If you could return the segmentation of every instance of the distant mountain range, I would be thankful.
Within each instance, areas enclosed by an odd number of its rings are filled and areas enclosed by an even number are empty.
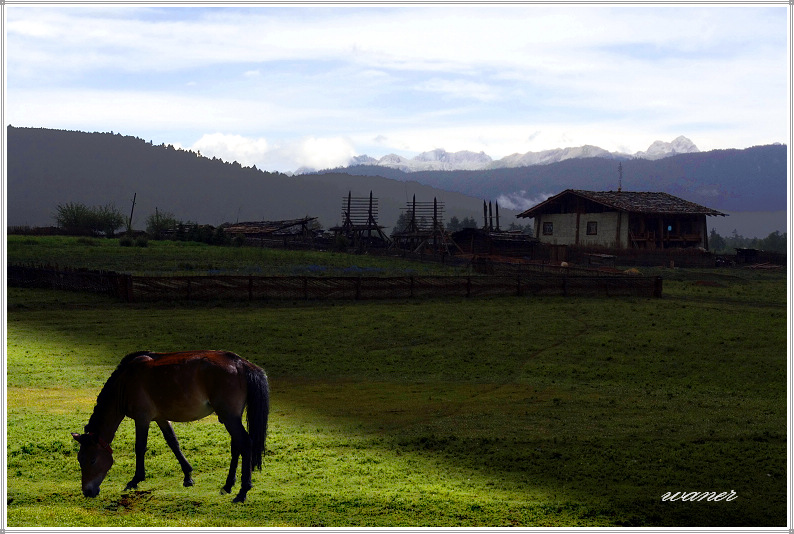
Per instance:
[[[555,163],[566,160],[598,157],[613,160],[626,160],[636,158],[654,160],[681,154],[695,153],[700,151],[693,142],[684,136],[679,136],[671,142],[656,141],[645,151],[638,152],[632,155],[618,152],[610,152],[604,149],[590,145],[568,148],[561,148],[536,152],[518,153],[495,160],[483,152],[461,151],[451,153],[441,149],[424,152],[410,159],[394,154],[389,154],[378,159],[365,155],[353,157],[347,167],[360,166],[380,166],[407,172],[467,170],[480,170],[519,167]],[[314,169],[304,168],[298,170],[297,174],[314,172]]]
[[[572,157],[555,163],[473,170],[407,172],[386,166],[359,165],[331,171],[362,175],[378,175],[402,181],[415,181],[441,189],[460,192],[474,197],[502,199],[503,205],[522,210],[537,202],[539,197],[547,197],[567,188],[591,190],[616,190],[620,187],[634,191],[664,191],[719,210],[734,211],[777,211],[786,209],[786,167],[787,147],[783,145],[766,145],[740,150],[736,149],[686,153],[655,159],[635,158],[619,160],[602,157]]]
[[[773,231],[785,232],[787,228],[787,146],[777,144],[738,149],[699,151],[685,138],[679,138],[670,143],[655,143],[639,156],[626,158],[591,147],[563,150],[554,154],[560,161],[519,166],[470,170],[413,170],[409,172],[386,165],[358,165],[333,170],[337,173],[383,176],[397,180],[414,181],[444,190],[456,191],[474,197],[498,200],[500,207],[522,211],[567,188],[593,190],[657,191],[666,192],[726,213],[731,216],[709,218],[709,225],[723,235],[729,235],[735,230],[747,237],[765,237]],[[537,153],[530,160],[544,162],[544,153]],[[622,168],[622,181],[618,168],[619,164]]]
[[[179,219],[217,225],[226,222],[289,219],[307,215],[317,217],[326,228],[341,222],[342,198],[352,191],[353,196],[368,196],[371,190],[379,202],[379,222],[390,229],[414,194],[419,202],[436,198],[445,204],[445,216],[481,220],[483,200],[498,202],[504,228],[516,220],[515,214],[565,189],[648,191],[666,192],[730,214],[730,218],[709,217],[709,225],[727,236],[734,229],[746,237],[764,237],[774,230],[786,231],[787,187],[787,146],[779,145],[701,152],[683,137],[668,143],[654,143],[644,154],[655,157],[594,156],[595,148],[568,149],[568,157],[552,163],[470,170],[415,170],[409,173],[390,166],[358,164],[347,168],[293,176],[272,173],[165,145],[156,146],[139,138],[106,133],[7,127],[7,225],[52,226],[57,205],[76,201],[90,206],[112,204],[126,213],[136,192],[135,229],[144,229],[146,217],[157,209],[171,212]],[[417,161],[461,164],[462,160],[477,161],[476,154],[431,151]],[[622,182],[617,168],[622,165]]]

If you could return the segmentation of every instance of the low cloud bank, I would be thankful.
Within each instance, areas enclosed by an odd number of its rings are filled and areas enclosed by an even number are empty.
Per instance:
[[[519,211],[524,211],[548,199],[554,195],[547,193],[541,193],[530,197],[525,189],[520,191],[501,195],[497,199],[499,206],[509,209]]]
[[[318,170],[337,167],[346,165],[355,154],[354,147],[348,139],[341,137],[321,138],[310,136],[275,144],[269,142],[264,138],[251,138],[239,135],[215,133],[204,135],[189,148],[200,153],[204,156],[219,158],[229,162],[236,161],[244,166],[255,166],[263,170],[294,170],[304,167]]]

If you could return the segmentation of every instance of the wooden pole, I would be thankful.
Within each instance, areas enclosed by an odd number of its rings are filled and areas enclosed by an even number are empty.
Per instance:
[[[416,222],[416,204],[415,195],[413,195],[412,208],[411,224],[409,228],[410,232],[414,233],[418,230]]]
[[[374,223],[373,212],[372,208],[373,204],[373,194],[371,190],[369,198],[368,222],[368,238],[372,239],[371,238],[372,234],[372,226]]]
[[[347,202],[347,209],[345,225],[349,225],[352,226],[351,211],[351,197],[352,193],[353,192],[349,191]]]
[[[438,228],[437,205],[437,201],[435,196],[434,198],[434,202],[433,225],[433,240],[434,252],[438,251],[437,250],[437,234]]]
[[[136,192],[133,197],[131,210],[127,226],[127,230],[130,231],[132,230],[132,223],[135,204],[136,204],[137,192]]]

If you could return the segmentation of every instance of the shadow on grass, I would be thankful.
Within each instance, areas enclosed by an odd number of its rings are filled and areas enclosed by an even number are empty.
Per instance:
[[[623,526],[736,526],[781,525],[785,523],[785,432],[736,435],[727,429],[703,439],[697,415],[681,413],[674,431],[651,403],[641,401],[623,415],[604,415],[599,412],[611,405],[608,392],[598,401],[588,392],[578,393],[556,389],[539,390],[516,383],[495,388],[487,385],[340,383],[280,384],[282,402],[322,416],[319,427],[344,429],[357,428],[360,436],[382,436],[385,450],[425,462],[436,473],[457,472],[457,480],[477,479],[481,491],[525,497],[529,500],[568,507],[567,517],[578,524],[609,524]],[[744,496],[743,502],[662,502],[661,496],[668,491],[732,491]]]

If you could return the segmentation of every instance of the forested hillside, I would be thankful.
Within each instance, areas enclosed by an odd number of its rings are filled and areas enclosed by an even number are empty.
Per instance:
[[[54,226],[56,209],[59,204],[75,202],[91,206],[111,204],[128,214],[133,196],[138,194],[133,227],[143,230],[146,218],[158,208],[169,212],[181,220],[217,225],[224,222],[289,219],[308,215],[317,217],[326,228],[341,222],[342,198],[352,191],[353,196],[369,196],[370,190],[379,201],[379,222],[386,227],[393,226],[409,198],[416,194],[417,200],[430,201],[435,197],[446,205],[446,216],[482,218],[482,198],[472,198],[460,193],[442,191],[416,182],[397,181],[376,176],[352,176],[341,172],[314,176],[290,176],[242,166],[166,145],[154,145],[140,138],[111,133],[90,133],[33,128],[16,128],[9,126],[7,130],[8,162],[8,225]],[[504,209],[503,215],[512,220],[515,213]]]

